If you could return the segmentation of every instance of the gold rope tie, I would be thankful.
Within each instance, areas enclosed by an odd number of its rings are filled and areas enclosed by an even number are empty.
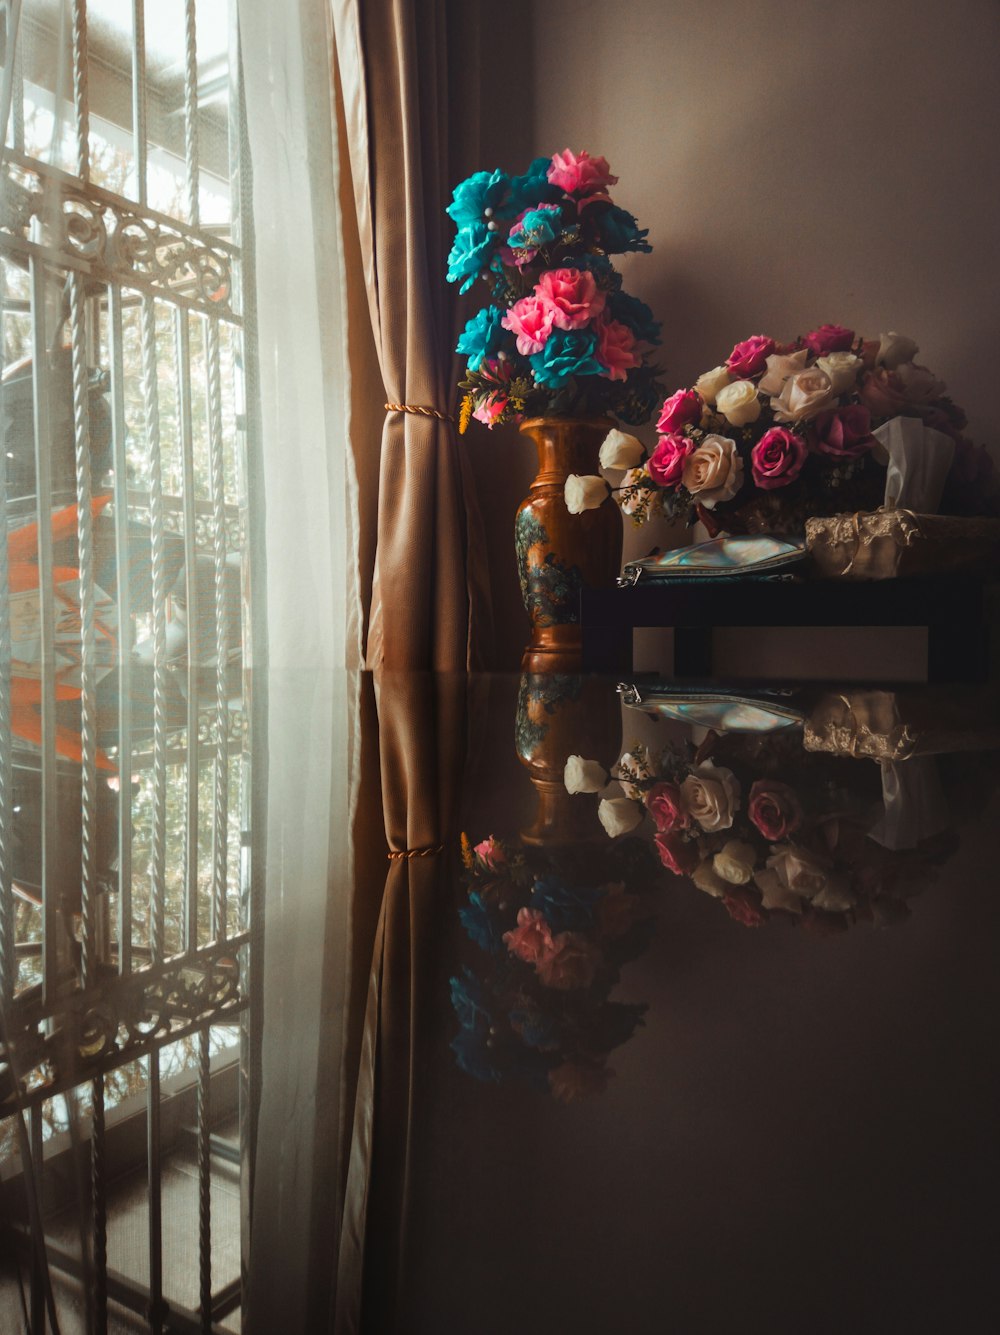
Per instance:
[[[390,850],[387,854],[388,860],[408,860],[433,856],[444,851],[445,845],[439,844],[420,848],[400,850]]]
[[[451,423],[455,422],[454,416],[425,405],[420,405],[385,403],[384,407],[387,412],[399,412],[434,418],[443,421]]]

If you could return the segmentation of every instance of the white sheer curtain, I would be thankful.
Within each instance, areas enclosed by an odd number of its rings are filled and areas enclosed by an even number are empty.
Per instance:
[[[360,626],[357,611],[357,487],[348,446],[350,408],[346,294],[338,194],[339,178],[332,82],[332,61],[325,6],[313,0],[238,0],[248,132],[252,160],[264,501],[265,505],[269,665],[356,666],[360,661]]]
[[[253,1331],[322,1329],[323,1275],[332,1276],[330,1188],[336,1179],[335,1097],[330,1076],[342,1036],[347,897],[353,854],[351,839],[360,624],[357,608],[356,485],[348,449],[349,401],[345,283],[338,198],[338,161],[326,6],[313,0],[237,0],[252,167],[263,477],[257,492],[266,512],[267,690],[267,850],[264,895],[262,1086],[252,1203],[247,1318]]]

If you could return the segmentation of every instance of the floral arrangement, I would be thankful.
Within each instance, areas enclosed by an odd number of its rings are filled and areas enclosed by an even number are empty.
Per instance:
[[[868,837],[881,803],[880,772],[875,765],[801,751],[801,736],[792,731],[761,737],[710,732],[701,746],[669,747],[656,756],[639,743],[621,757],[615,771],[623,795],[601,801],[598,815],[611,838],[635,831],[648,816],[655,828],[653,842],[663,866],[676,876],[689,876],[697,888],[718,899],[733,919],[747,926],[760,926],[772,917],[784,917],[816,932],[841,932],[857,921],[891,922],[907,915],[906,899],[921,890],[939,861],[954,851],[954,836],[948,832],[913,849],[891,851]],[[567,786],[574,790],[576,777],[567,773]]]
[[[489,427],[538,415],[601,416],[611,414],[632,425],[648,420],[664,390],[647,358],[660,339],[660,327],[646,304],[622,290],[622,280],[608,256],[652,249],[633,216],[613,203],[608,188],[618,183],[604,158],[568,150],[533,161],[524,175],[511,177],[501,171],[477,172],[457,186],[447,212],[458,228],[448,260],[447,280],[460,283],[463,293],[481,276],[491,289],[492,300],[468,321],[456,347],[468,360],[458,428],[464,432],[471,416]]]
[[[983,513],[985,498],[993,487],[991,457],[962,436],[966,415],[945,395],[945,385],[914,359],[919,349],[914,340],[893,332],[868,341],[844,326],[826,324],[783,345],[766,335],[754,335],[736,344],[725,362],[702,374],[692,387],[678,390],[664,401],[657,424],[658,442],[648,459],[628,468],[617,494],[622,509],[638,523],[660,513],[671,519],[702,520],[711,531],[742,531],[733,513],[753,501],[759,528],[802,528],[808,515],[874,507],[881,503],[885,480],[884,461],[877,461],[875,430],[894,417],[909,415],[952,437],[957,445],[942,507],[955,513]]]
[[[452,1001],[461,1028],[451,1044],[460,1067],[480,1080],[498,1082],[518,1078],[567,1102],[604,1090],[612,1073],[606,1061],[610,1052],[631,1038],[647,1007],[609,999],[624,964],[639,955],[648,943],[654,917],[647,903],[659,872],[647,844],[628,839],[605,849],[539,849],[515,847],[492,835],[473,847],[463,834],[462,844],[468,900],[459,911],[464,929],[480,951],[476,969],[466,967],[450,981]]]

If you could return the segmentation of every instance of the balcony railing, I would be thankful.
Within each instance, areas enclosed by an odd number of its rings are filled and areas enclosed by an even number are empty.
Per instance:
[[[225,1026],[241,1025],[243,1076],[253,1068],[253,1038],[248,1029],[256,917],[256,779],[250,767],[260,706],[248,690],[256,578],[252,565],[253,331],[246,301],[249,173],[241,129],[238,43],[233,22],[213,30],[220,5],[176,4],[182,41],[173,66],[147,44],[147,7],[133,0],[127,31],[110,30],[105,13],[91,43],[86,0],[50,7],[0,0],[2,159],[0,163],[0,1096],[0,1155],[19,1156],[25,1208],[15,1207],[10,1181],[2,1198],[28,1263],[30,1329],[59,1328],[52,1270],[84,1278],[91,1329],[107,1329],[109,1300],[144,1312],[151,1330],[209,1328],[240,1301],[238,1285],[213,1293],[211,1208],[213,1055]],[[180,1044],[192,1060],[198,1171],[199,1303],[197,1313],[167,1303],[163,1258],[161,1053]],[[109,1111],[126,1068],[144,1088],[147,1140],[148,1280],[110,1275],[107,1260]],[[89,1226],[73,1254],[46,1241],[43,1210],[48,1114],[63,1099],[77,1166],[87,1156]],[[121,97],[92,107],[93,71],[128,88],[131,124],[122,126]],[[212,178],[199,146],[210,134]],[[204,30],[215,45],[200,58],[198,40]],[[159,5],[153,22],[157,42],[165,40]],[[219,142],[230,145],[225,171],[219,166]]]

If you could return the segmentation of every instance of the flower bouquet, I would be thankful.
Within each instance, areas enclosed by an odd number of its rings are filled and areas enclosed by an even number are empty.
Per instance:
[[[720,900],[731,917],[747,926],[759,926],[776,915],[821,933],[842,931],[861,919],[886,924],[907,915],[906,899],[919,892],[956,845],[954,831],[943,829],[913,848],[886,848],[872,836],[883,810],[880,771],[876,766],[849,759],[803,752],[801,733],[791,729],[766,736],[709,732],[702,745],[670,746],[657,755],[639,743],[620,758],[616,771],[624,795],[603,800],[598,814],[611,837],[637,829],[648,814],[655,828],[654,845],[665,868],[677,876],[689,876],[697,888]]]
[[[471,416],[489,426],[542,416],[602,417],[611,414],[630,424],[648,420],[663,391],[647,358],[660,339],[660,328],[647,305],[622,290],[622,281],[608,256],[652,249],[633,216],[613,203],[608,191],[617,181],[604,158],[568,150],[533,161],[524,175],[511,177],[502,171],[478,172],[457,186],[447,211],[458,228],[448,260],[447,278],[467,291],[479,276],[490,286],[492,299],[469,320],[456,346],[468,359],[458,428],[464,432]]]
[[[654,917],[647,900],[660,872],[647,846],[635,839],[604,849],[546,851],[515,847],[492,835],[473,847],[464,835],[462,845],[468,900],[459,911],[463,927],[480,951],[477,964],[451,979],[451,997],[461,1028],[451,1044],[460,1067],[480,1080],[499,1083],[517,1077],[565,1102],[603,1091],[612,1073],[607,1066],[608,1053],[628,1040],[641,1022],[646,1006],[609,1000],[624,963],[638,956],[648,944]]]
[[[759,334],[737,343],[725,362],[700,376],[692,387],[679,390],[665,400],[657,423],[658,443],[649,458],[626,473],[617,495],[621,509],[639,523],[658,513],[671,519],[702,520],[711,532],[802,532],[807,517],[877,507],[885,497],[887,453],[882,428],[895,418],[912,419],[922,431],[914,440],[917,452],[943,446],[942,507],[954,513],[985,513],[996,507],[996,488],[990,456],[964,438],[965,414],[945,395],[945,385],[914,359],[919,347],[911,339],[892,332],[870,341],[839,325],[823,325],[787,344]]]

